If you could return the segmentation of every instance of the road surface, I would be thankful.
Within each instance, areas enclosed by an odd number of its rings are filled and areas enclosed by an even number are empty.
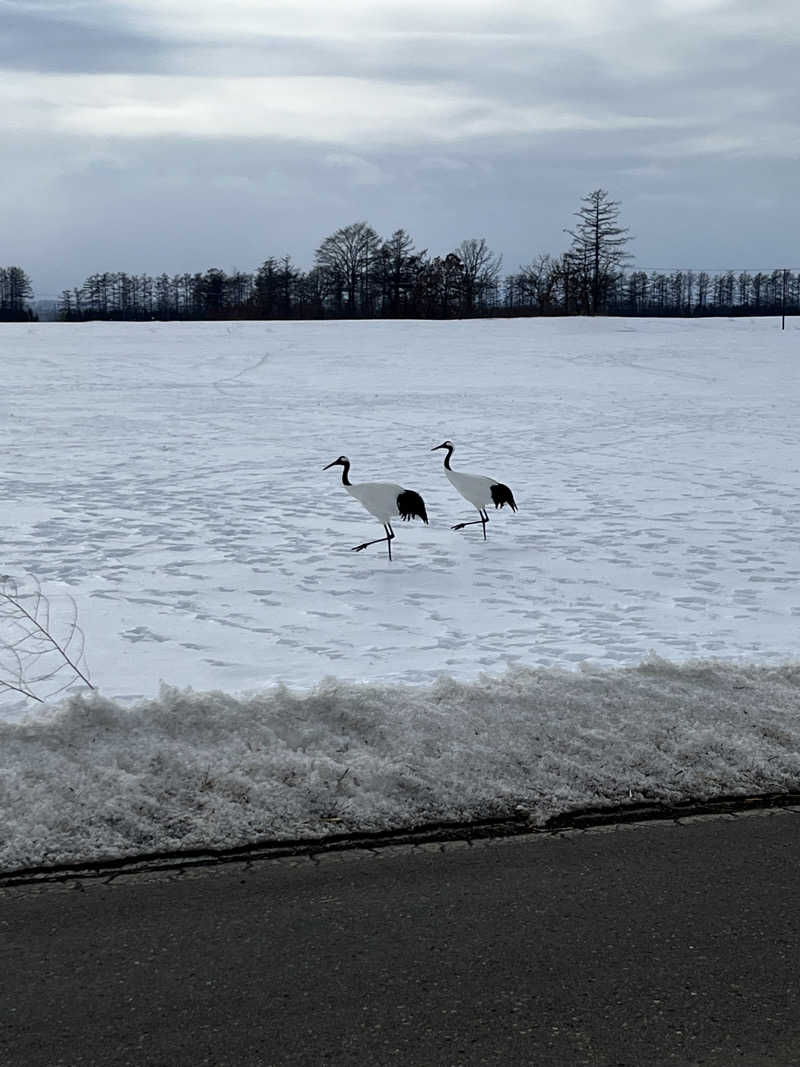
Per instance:
[[[648,823],[483,842],[400,847],[206,868],[0,890],[0,1062],[5,1067],[108,1065],[249,1067],[253,1065],[580,1065],[631,1067],[686,1064],[787,1067],[800,1063],[800,809]]]

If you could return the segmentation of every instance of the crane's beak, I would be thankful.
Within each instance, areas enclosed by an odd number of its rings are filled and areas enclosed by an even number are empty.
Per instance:
[[[433,446],[435,447],[430,450],[433,451],[444,448],[447,446],[443,443],[438,446]]]
[[[322,469],[326,470],[333,466],[337,465],[339,461],[337,460],[333,461],[329,464]]]

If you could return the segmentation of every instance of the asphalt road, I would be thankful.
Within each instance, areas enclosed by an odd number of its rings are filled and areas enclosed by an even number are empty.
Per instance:
[[[119,876],[109,884],[100,881],[0,890],[0,1063],[5,1067],[104,1065],[334,1065],[583,1064],[640,1067],[679,1064],[758,1067],[800,1065],[800,809],[507,839],[489,843],[393,848],[308,859],[239,863],[182,873]]]

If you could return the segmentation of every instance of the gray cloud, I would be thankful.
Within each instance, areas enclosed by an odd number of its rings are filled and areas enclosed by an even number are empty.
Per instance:
[[[0,39],[0,66],[9,71],[76,72],[120,71],[133,73],[152,72],[162,68],[168,60],[168,49],[164,42],[146,34],[97,18],[95,13],[71,5],[0,3],[1,34]]]
[[[74,164],[59,180],[59,200],[43,215],[35,198],[11,230],[17,241],[13,262],[39,265],[33,276],[40,294],[55,293],[100,269],[175,273],[217,266],[251,270],[270,255],[290,254],[303,267],[311,266],[315,247],[337,226],[365,217],[385,236],[401,225],[409,229],[419,246],[443,254],[466,237],[485,235],[494,249],[503,253],[505,268],[512,271],[542,251],[561,252],[581,194],[600,184],[610,188],[623,205],[623,218],[636,236],[634,248],[639,266],[760,267],[791,260],[800,214],[795,206],[796,168],[786,160],[771,169],[769,183],[752,160],[732,173],[727,161],[715,158],[668,164],[646,175],[625,172],[624,163],[637,163],[622,142],[604,147],[598,135],[578,144],[561,134],[531,149],[501,154],[457,147],[445,155],[427,156],[405,151],[371,153],[368,164],[380,174],[378,182],[361,181],[357,168],[309,146],[207,141],[126,146],[120,155]],[[613,151],[613,168],[607,163],[606,152]],[[7,254],[15,245],[13,240],[3,244]]]
[[[634,248],[639,266],[770,266],[797,259],[790,238],[800,222],[796,193],[800,155],[796,66],[797,31],[782,0],[756,5],[720,0],[655,0],[635,10],[628,4],[525,4],[503,0],[492,9],[473,0],[438,5],[342,3],[331,21],[318,5],[319,19],[298,23],[295,4],[239,1],[217,7],[181,0],[92,3],[0,2],[7,37],[0,63],[18,75],[8,82],[4,135],[9,210],[3,220],[4,261],[24,264],[41,296],[76,284],[93,270],[195,271],[214,265],[252,269],[267,256],[289,253],[307,268],[321,239],[338,226],[365,217],[383,234],[405,225],[421,246],[442,253],[469,236],[485,236],[510,271],[542,251],[560,252],[580,196],[601,185],[622,201],[624,220],[636,235]]]

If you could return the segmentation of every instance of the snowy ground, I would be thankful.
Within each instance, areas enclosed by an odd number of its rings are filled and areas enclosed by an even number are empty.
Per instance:
[[[0,400],[0,574],[37,576],[56,613],[73,597],[86,635],[87,661],[102,696],[16,726],[28,707],[5,696],[0,712],[0,811],[12,812],[4,835],[7,864],[174,844],[319,829],[345,794],[347,825],[385,825],[455,811],[476,812],[520,798],[541,810],[626,796],[631,786],[627,730],[634,731],[651,791],[741,788],[796,777],[798,688],[793,667],[752,674],[796,660],[800,612],[800,434],[794,409],[800,374],[798,323],[781,332],[774,320],[499,320],[482,322],[3,325],[0,336],[4,388]],[[352,480],[390,479],[423,493],[432,525],[398,523],[392,564],[380,545],[355,555],[349,548],[382,532],[323,466],[343,452],[352,459]],[[757,699],[748,711],[775,733],[768,752],[744,730],[740,698],[730,722],[686,667],[683,704],[656,684],[643,704],[634,669],[652,653],[676,664],[712,658],[721,688]],[[447,436],[456,442],[453,467],[492,474],[512,486],[520,511],[492,513],[487,544],[475,527],[454,534],[449,525],[475,515],[442,476],[442,453],[428,451]],[[573,718],[574,688],[589,679],[618,696],[595,706],[598,749],[585,752],[586,768],[567,789],[572,747],[589,720]],[[740,751],[722,776],[686,756],[693,720]],[[527,738],[525,723],[547,724],[547,759],[562,769],[551,779],[536,744],[518,753],[525,772],[503,777],[515,734]],[[232,774],[240,797],[220,829],[203,803]],[[166,821],[133,830],[133,812],[171,793],[183,798]],[[158,692],[161,683],[254,696],[241,699]],[[82,794],[65,839],[59,830],[67,788]],[[353,744],[372,778],[365,795],[354,785]],[[319,774],[338,783],[327,801],[307,798]],[[677,730],[675,762],[662,766],[663,730]],[[392,777],[377,772],[387,761],[409,780],[398,802]],[[176,764],[157,769],[165,732],[174,740]],[[254,729],[256,760],[245,759],[242,744]],[[529,692],[507,711],[508,686]],[[302,694],[327,676],[339,678],[308,697]],[[110,796],[126,810],[103,819]],[[264,690],[282,681],[296,692]]]

